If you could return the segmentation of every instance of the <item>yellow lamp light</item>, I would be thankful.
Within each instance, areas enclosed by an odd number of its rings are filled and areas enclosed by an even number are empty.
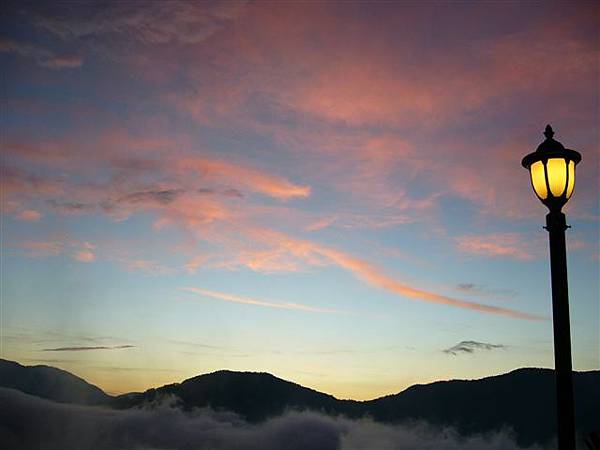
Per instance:
[[[536,151],[524,157],[521,164],[530,171],[531,180],[534,191],[538,198],[552,211],[559,211],[572,195],[575,183],[575,167],[581,160],[581,154],[574,150],[566,149],[561,143],[553,139],[554,133],[550,125],[547,125],[544,134],[547,138],[538,147]]]

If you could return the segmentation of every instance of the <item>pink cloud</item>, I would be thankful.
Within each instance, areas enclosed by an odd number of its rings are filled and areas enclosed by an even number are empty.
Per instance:
[[[58,195],[62,192],[63,184],[62,180],[56,178],[44,176],[29,172],[14,166],[3,166],[1,167],[2,173],[2,178],[1,182],[2,192],[2,197],[9,200],[12,196],[25,195],[35,196],[33,195],[49,196]]]
[[[88,152],[104,159],[134,155],[141,158],[159,155],[155,161],[158,173],[175,179],[185,173],[185,185],[199,175],[218,183],[284,200],[309,197],[314,179],[363,208],[371,208],[366,215],[371,216],[385,207],[391,210],[381,218],[335,222],[338,227],[375,227],[377,222],[394,226],[430,216],[440,197],[454,195],[470,200],[484,213],[514,217],[532,217],[535,213],[524,193],[516,183],[505,183],[505,179],[527,178],[515,162],[514,152],[530,148],[529,142],[501,142],[493,147],[470,136],[452,135],[442,143],[432,142],[427,148],[405,137],[405,129],[422,131],[428,137],[442,127],[453,126],[497,104],[499,97],[504,103],[525,94],[539,100],[560,81],[565,90],[579,94],[595,79],[592,68],[595,49],[577,33],[580,18],[572,11],[548,34],[548,20],[537,21],[524,31],[496,35],[471,42],[449,42],[455,53],[428,48],[426,59],[415,58],[414,47],[421,41],[405,25],[406,39],[392,42],[382,29],[373,32],[365,22],[351,14],[340,22],[337,8],[327,5],[297,8],[269,8],[248,4],[215,39],[188,41],[176,33],[172,23],[156,24],[151,17],[143,17],[165,42],[193,44],[193,47],[176,47],[160,57],[184,74],[191,91],[156,92],[164,106],[175,108],[219,128],[225,123],[237,129],[256,131],[284,142],[292,153],[301,152],[295,160],[311,180],[298,183],[276,174],[277,170],[259,170],[244,162],[215,158],[189,151],[191,139],[157,136],[132,138],[123,132],[93,138],[111,151]],[[253,102],[257,92],[284,114],[294,114],[296,127],[262,117]],[[425,20],[420,11],[406,7],[401,16],[383,15],[381,19],[400,26]],[[409,187],[416,180],[426,180],[431,193],[425,198],[416,198]],[[111,34],[105,25],[82,30],[79,24],[70,24],[66,28],[96,35]],[[179,157],[169,169],[168,156],[174,147]],[[191,21],[210,13],[193,9]],[[72,32],[58,31],[56,22],[48,29],[57,34],[67,36]],[[72,155],[87,155],[72,144]],[[486,11],[474,9],[473,14],[486,17]],[[540,74],[536,67],[552,67]],[[564,64],[553,64],[558,57]]]
[[[329,227],[338,219],[334,216],[330,216],[332,217],[326,217],[318,220],[312,223],[311,223],[304,228],[308,231],[316,231],[324,229]]]
[[[14,193],[19,191],[6,192],[2,188],[9,187],[3,183],[0,186],[0,212],[3,214],[9,214],[14,216],[19,220],[33,222],[39,221],[43,216],[43,214],[35,209],[29,209],[24,206],[23,198],[19,198],[19,195],[14,195]]]
[[[350,271],[363,280],[372,285],[401,296],[407,298],[451,306],[489,314],[504,316],[515,319],[536,320],[543,320],[542,317],[532,314],[521,312],[516,310],[456,299],[415,288],[400,282],[388,276],[375,266],[342,252],[326,248],[320,248],[318,251],[330,258],[342,267]]]
[[[557,92],[568,93],[574,111],[558,113],[552,104],[553,117],[575,117],[595,84],[597,51],[581,31],[592,20],[576,9],[565,11],[557,7],[522,30],[487,35],[465,20],[465,32],[482,33],[480,39],[451,39],[442,46],[430,45],[419,55],[421,40],[415,24],[433,20],[418,9],[404,8],[402,15],[381,16],[381,21],[404,31],[394,38],[386,35],[387,26],[372,31],[368,22],[330,6],[267,9],[253,4],[246,15],[214,44],[219,49],[218,76],[198,67],[188,73],[195,91],[171,94],[170,103],[206,124],[217,125],[226,119],[236,126],[267,134],[316,161],[306,163],[308,171],[327,179],[328,186],[380,207],[402,198],[403,206],[395,205],[414,217],[427,208],[406,192],[411,181],[425,178],[434,200],[426,204],[431,208],[442,195],[464,197],[482,209],[482,214],[513,218],[533,217],[536,213],[526,195],[527,177],[518,164],[520,157],[539,142],[523,139],[521,128],[494,123],[493,136],[479,130],[472,134],[451,132],[452,128],[473,128],[474,119],[494,121],[494,115],[529,98],[525,127],[531,130],[544,126],[548,109],[546,105]],[[274,119],[251,103],[257,93],[266,98],[265,102],[278,108],[274,111],[294,117],[294,127]],[[485,21],[493,12],[475,8],[469,15]],[[418,147],[404,136],[407,129],[413,137],[416,129],[421,138]],[[509,20],[510,14],[504,10],[498,20]],[[446,139],[438,141],[434,138],[441,129]],[[518,176],[524,183],[505,183]],[[334,148],[335,157],[325,153]],[[540,73],[539,67],[549,67]]]
[[[533,315],[487,305],[450,298],[406,285],[387,276],[380,269],[350,255],[263,227],[256,227],[244,214],[253,212],[249,207],[232,209],[228,202],[237,201],[237,198],[219,197],[196,191],[189,191],[189,187],[174,188],[161,185],[150,189],[135,191],[112,196],[110,214],[127,215],[137,211],[154,211],[157,216],[156,227],[161,228],[170,224],[190,231],[197,239],[208,240],[220,249],[219,253],[191,258],[186,265],[187,270],[193,272],[202,264],[210,267],[231,268],[243,266],[263,273],[302,270],[307,267],[317,267],[334,264],[344,268],[373,286],[387,290],[400,296],[516,318],[534,319]],[[200,177],[222,177],[229,180],[244,178],[241,182],[246,187],[271,196],[284,199],[298,195],[308,195],[309,190],[247,167],[204,158],[179,159],[175,166],[177,172],[185,176],[187,171],[191,170]],[[83,262],[91,262],[96,258],[92,248],[85,246],[74,253],[76,259]],[[80,193],[93,197],[106,191],[123,191],[118,184],[109,189],[101,188],[83,189]],[[367,222],[367,226],[374,226],[378,221],[371,218]],[[141,262],[136,268],[146,269],[151,266]],[[94,200],[100,203],[101,197]]]
[[[88,250],[82,250],[75,252],[73,256],[74,259],[80,262],[89,263],[95,261],[95,255],[92,251]]]
[[[203,80],[191,97],[188,92],[180,97],[181,105],[193,115],[209,121],[212,114],[234,116],[246,106],[247,97],[258,92],[269,95],[277,106],[313,116],[320,120],[353,125],[434,125],[456,120],[515,94],[538,95],[558,82],[565,88],[581,91],[581,81],[594,81],[595,47],[580,34],[582,22],[590,22],[575,7],[565,12],[556,7],[541,20],[533,20],[523,30],[501,33],[484,33],[473,24],[491,19],[494,11],[475,8],[468,15],[453,22],[472,38],[463,40],[460,33],[442,43],[428,40],[426,46],[418,30],[448,24],[426,13],[427,9],[406,7],[386,15],[384,5],[372,10],[381,23],[377,30],[356,11],[358,4],[341,12],[335,5],[291,5],[268,7],[253,3],[243,17],[211,44],[214,48],[198,47],[220,70],[219,74],[207,73],[205,65],[188,64],[190,80]],[[513,25],[510,8],[495,14],[496,21]],[[558,58],[564,64],[553,64]],[[538,67],[548,67],[542,73]]]
[[[96,257],[94,251],[96,248],[96,246],[88,242],[79,243],[71,242],[71,246],[78,246],[81,248],[72,255],[74,259],[80,262],[89,263],[95,261]]]
[[[36,210],[32,210],[28,209],[27,210],[21,211],[17,216],[20,220],[29,221],[33,221],[33,222],[41,220],[42,214]]]
[[[439,304],[471,310],[482,313],[504,316],[516,319],[535,320],[544,320],[539,316],[510,309],[452,298],[414,287],[396,280],[389,276],[381,269],[376,266],[342,251],[308,241],[294,238],[288,235],[270,230],[246,229],[246,239],[251,236],[252,243],[262,242],[262,248],[256,249],[238,247],[230,258],[221,263],[209,260],[207,264],[231,268],[242,266],[261,272],[292,271],[301,270],[306,267],[319,267],[329,265],[335,265],[350,272],[358,278],[373,286],[387,291],[405,298]]]
[[[62,252],[64,244],[58,240],[41,241],[37,240],[28,240],[30,241],[25,241],[15,244],[16,247],[26,250],[26,256],[31,257],[39,257],[41,258],[49,256],[54,256],[59,254]]]
[[[207,255],[201,254],[195,256],[188,261],[184,266],[186,270],[189,274],[193,274],[196,273],[197,269],[203,265],[209,258],[209,256]]]
[[[523,239],[520,234],[514,233],[497,233],[485,235],[475,235],[463,236],[456,238],[457,248],[460,252],[475,255],[487,257],[503,257],[521,260],[530,260],[534,258],[534,254],[529,250],[529,246]]]
[[[556,27],[556,13],[531,23],[525,31],[485,33],[471,28],[441,48],[433,42],[422,48],[421,24],[432,17],[409,7],[400,14],[380,14],[385,26],[375,28],[353,9],[330,4],[267,6],[253,3],[221,23],[214,14],[186,5],[185,13],[156,21],[152,11],[162,11],[162,5],[140,14],[139,22],[129,22],[130,7],[122,8],[123,18],[112,9],[106,15],[116,20],[97,23],[43,21],[38,25],[62,38],[131,35],[136,51],[121,60],[118,69],[152,86],[147,103],[169,118],[128,117],[125,124],[95,128],[71,130],[61,139],[32,142],[17,136],[4,146],[11,159],[26,163],[8,170],[3,192],[8,200],[45,213],[45,207],[59,214],[101,213],[120,221],[138,213],[150,213],[157,233],[172,225],[192,236],[185,269],[192,273],[201,267],[246,268],[265,273],[313,269],[328,265],[340,266],[371,285],[404,297],[517,318],[532,318],[532,315],[447,297],[413,287],[389,277],[383,269],[347,253],[281,233],[277,229],[305,230],[397,227],[415,221],[434,221],[440,198],[457,197],[470,201],[481,215],[528,218],[537,215],[525,172],[519,166],[520,157],[539,142],[519,134],[551,110],[563,119],[567,111],[549,107],[558,84],[574,110],[597,80],[595,47],[578,33],[579,22],[569,12]],[[210,148],[195,131],[187,133],[171,131],[192,118],[221,136],[248,135],[272,139],[274,146],[260,150],[260,163],[251,161],[253,151]],[[513,235],[462,236],[456,243],[458,250],[475,255],[530,259],[532,252]],[[266,207],[263,203],[306,199],[317,196],[328,208],[324,218],[293,207],[291,201],[280,207]],[[527,119],[521,128],[503,123],[506,110],[527,98]],[[132,258],[130,268],[155,271],[152,259]],[[596,185],[597,174],[590,154],[588,186]],[[93,249],[74,250],[83,260],[95,258]],[[197,254],[196,243],[209,243],[212,247]],[[131,100],[127,93],[102,92],[121,97],[118,102]],[[473,14],[486,19],[486,8],[475,8]],[[589,199],[597,199],[597,190],[587,189]],[[510,114],[510,123],[525,118]],[[218,23],[218,33],[211,27],[205,23]],[[384,32],[392,26],[394,37]]]
[[[85,263],[90,263],[96,260],[95,252],[96,246],[86,241],[82,242],[77,240],[73,240],[63,236],[45,240],[28,240],[15,243],[14,247],[21,249],[25,251],[24,256],[36,258],[44,258],[52,256],[57,256],[63,254],[69,254],[74,260]]]
[[[281,200],[309,197],[311,191],[309,186],[295,183],[284,177],[250,166],[204,155],[197,152],[177,152],[174,156],[172,149],[180,145],[190,146],[185,137],[172,141],[167,137],[146,136],[142,138],[116,130],[99,136],[70,137],[68,142],[61,141],[26,144],[12,142],[3,146],[8,155],[21,158],[75,175],[59,177],[36,175],[17,167],[5,167],[3,181],[3,193],[9,200],[20,197],[24,200],[33,200],[41,195],[59,212],[89,212],[100,207],[121,218],[126,217],[132,211],[147,208],[151,209],[185,194],[191,196],[210,193],[220,195],[224,199],[215,199],[216,195],[206,196],[206,203],[216,204],[243,198],[243,191],[255,192]],[[113,176],[108,183],[81,184],[73,181],[93,167],[107,167]],[[90,142],[93,151],[83,151],[80,142]]]
[[[275,176],[253,168],[216,159],[212,159],[204,157],[190,157],[177,160],[173,163],[178,171],[184,173],[188,171],[192,171],[203,177],[211,178],[213,177],[222,178],[257,192],[273,197],[284,200],[296,197],[304,198],[310,196],[310,187],[295,184],[283,178]]]

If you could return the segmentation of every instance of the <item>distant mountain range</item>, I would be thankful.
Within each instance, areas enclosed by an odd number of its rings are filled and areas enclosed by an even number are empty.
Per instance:
[[[185,410],[201,407],[232,411],[252,422],[259,422],[279,415],[288,410],[311,410],[333,415],[342,415],[352,418],[369,417],[378,422],[395,423],[423,420],[434,425],[455,427],[463,436],[500,430],[507,427],[514,430],[518,444],[527,446],[536,443],[544,444],[553,438],[556,418],[554,372],[549,369],[523,368],[501,375],[475,380],[453,380],[413,386],[400,393],[368,401],[339,400],[334,397],[278,378],[266,373],[220,371],[191,378],[180,383],[171,384],[155,389],[112,397],[82,379],[62,370],[46,366],[24,366],[12,361],[0,360],[0,386],[14,389],[58,402],[105,406],[120,409],[131,408],[171,395],[177,397],[181,408]],[[583,435],[600,429],[600,371],[574,372],[577,430]]]
[[[43,398],[65,403],[70,403],[87,405],[108,404],[113,398],[105,393],[101,389],[66,371],[45,365],[29,366],[23,366],[16,362],[0,359],[0,386],[14,389]]]

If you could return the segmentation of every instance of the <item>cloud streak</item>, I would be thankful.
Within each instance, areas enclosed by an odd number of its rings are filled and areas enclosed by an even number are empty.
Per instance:
[[[505,298],[512,298],[516,296],[517,292],[511,289],[503,288],[496,288],[478,284],[472,283],[460,283],[456,285],[456,290],[467,294],[481,296]]]
[[[34,258],[43,258],[67,254],[73,259],[79,262],[86,263],[90,263],[96,261],[96,250],[97,246],[87,241],[81,241],[64,237],[57,237],[53,238],[48,238],[44,240],[30,240],[18,242],[12,246],[22,251],[24,255]]]
[[[249,239],[258,249],[245,247],[245,243],[229,243],[236,251],[226,263],[210,262],[209,258],[202,258],[198,264],[204,264],[208,267],[221,267],[234,268],[240,266],[246,267],[256,271],[268,273],[275,270],[295,271],[303,267],[337,266],[349,272],[359,279],[370,285],[405,298],[460,308],[483,313],[523,320],[545,320],[544,317],[507,308],[484,304],[450,297],[424,290],[399,281],[387,275],[383,269],[362,259],[356,257],[346,252],[310,241],[301,239],[273,230],[257,228],[246,228],[244,231]]]
[[[122,349],[135,348],[134,345],[125,344],[127,345],[107,346],[77,346],[65,347],[49,348],[43,349],[40,351],[49,352],[76,352],[85,351],[108,350],[117,350]]]
[[[16,216],[21,220],[32,222],[36,222],[39,221],[42,217],[41,213],[35,210],[31,210],[30,209],[22,211]]]
[[[295,184],[286,179],[254,168],[249,166],[231,163],[223,160],[203,157],[186,157],[173,162],[176,171],[183,174],[191,172],[207,178],[218,177],[222,177],[255,191],[278,199],[285,200],[297,197],[301,198],[305,198],[309,196],[311,192],[310,187]],[[229,192],[237,192],[230,189]]]
[[[179,290],[190,292],[199,295],[229,302],[237,303],[241,304],[258,306],[270,308],[293,310],[306,312],[323,313],[343,314],[348,312],[333,309],[319,308],[297,303],[267,301],[249,297],[234,295],[216,291],[192,287],[183,287]]]
[[[412,299],[462,308],[479,312],[507,317],[515,319],[534,320],[545,320],[545,318],[537,315],[526,313],[511,309],[462,300],[452,298],[412,287],[406,284],[400,282],[388,276],[375,266],[342,252],[327,248],[321,248],[317,251],[330,258],[342,267],[350,271],[363,280],[372,285],[398,295]]]
[[[154,2],[144,2],[141,9],[139,4],[118,3],[106,5],[102,10],[92,11],[83,5],[75,5],[67,11],[47,10],[35,18],[34,23],[39,27],[65,40],[76,38],[97,38],[108,37],[108,42],[120,42],[114,38],[133,39],[141,45],[148,46],[159,44],[197,44],[207,39],[225,25],[243,13],[245,1],[235,0],[224,4],[218,3],[199,3],[182,0],[175,0],[168,5]]]
[[[338,250],[306,240],[297,239],[291,236],[271,230],[262,230],[254,229],[248,235],[258,242],[262,242],[269,249],[253,251],[238,249],[232,265],[245,266],[253,270],[269,272],[272,267],[297,270],[299,264],[318,267],[329,265],[334,265],[348,271],[359,279],[370,285],[405,298],[456,307],[483,313],[524,320],[545,320],[544,317],[507,308],[458,299],[438,294],[411,286],[401,282],[389,276],[379,267],[343,251]]]
[[[519,233],[494,233],[496,234],[478,235],[469,235],[456,238],[456,242],[457,248],[460,252],[480,256],[497,258],[495,257],[501,257],[522,260],[530,260],[534,258],[533,253],[529,250],[528,246]]]
[[[79,68],[83,65],[83,61],[80,57],[73,55],[57,55],[53,52],[45,48],[27,43],[4,39],[0,39],[0,52],[13,53],[28,58],[32,58],[40,66],[55,70]]]

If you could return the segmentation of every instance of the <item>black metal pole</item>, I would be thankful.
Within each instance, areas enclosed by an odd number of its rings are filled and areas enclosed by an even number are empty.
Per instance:
[[[558,450],[575,450],[575,430],[572,371],[569,308],[565,232],[567,228],[565,215],[559,211],[553,211],[546,215],[546,228],[549,233],[551,272],[552,298],[556,384],[557,402],[557,422]]]

